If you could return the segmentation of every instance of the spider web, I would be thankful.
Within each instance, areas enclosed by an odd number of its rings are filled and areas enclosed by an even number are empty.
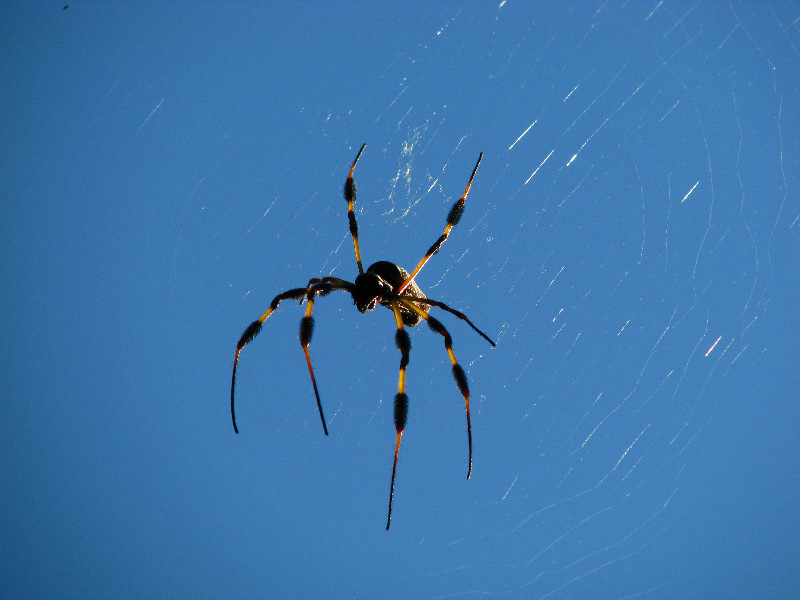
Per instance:
[[[779,386],[767,400],[762,389],[773,389],[772,364],[797,365],[797,342],[779,333],[784,311],[793,311],[790,270],[797,267],[797,59],[797,14],[778,8],[665,3],[582,6],[553,14],[504,2],[494,11],[455,11],[429,16],[417,39],[406,39],[375,79],[365,78],[362,97],[325,115],[319,132],[330,138],[329,179],[318,189],[339,190],[354,151],[365,138],[370,142],[356,173],[364,261],[390,260],[411,268],[440,231],[448,208],[465,184],[477,152],[486,152],[462,222],[417,281],[429,295],[454,305],[498,338],[493,351],[463,326],[442,317],[454,334],[456,354],[468,370],[473,391],[474,477],[464,484],[463,412],[438,337],[415,330],[407,385],[412,407],[401,455],[391,537],[350,556],[357,565],[387,551],[398,563],[378,559],[378,571],[395,574],[410,569],[415,579],[391,588],[400,597],[677,597],[701,588],[712,595],[769,589],[766,576],[740,576],[748,563],[773,573],[776,591],[787,580],[776,554],[785,546],[742,528],[750,493],[761,502],[786,468],[796,483],[797,461],[784,454],[769,474],[754,476],[771,434],[748,427],[768,409],[782,411],[796,392]],[[346,297],[320,307],[315,353],[320,379],[327,380],[337,446],[319,444],[304,468],[332,452],[365,475],[355,486],[364,515],[381,511],[397,360],[390,315],[355,316]],[[312,199],[295,214],[312,272],[353,277],[352,246],[334,192],[329,203]],[[734,556],[742,535],[759,538],[765,558]],[[313,405],[307,398],[287,412],[281,431],[302,413],[314,427]],[[384,594],[384,580],[352,587],[368,596]],[[333,509],[328,517],[343,520],[341,536],[354,524]],[[272,339],[295,335],[291,319]],[[777,495],[772,501],[787,510],[789,497]],[[763,536],[781,535],[774,523]],[[353,359],[329,363],[334,354]],[[301,364],[291,377],[305,378]]]
[[[654,1],[577,3],[553,7],[503,0],[493,5],[246,5],[226,6],[79,4],[6,9],[4,124],[4,291],[4,426],[0,441],[5,503],[0,588],[11,596],[117,597],[576,598],[792,597],[800,586],[798,481],[798,360],[800,111],[798,5]],[[311,354],[330,433],[324,437],[297,332],[304,308],[287,300],[242,353],[237,378],[237,437],[229,424],[228,393],[235,340],[276,294],[326,275],[353,281],[356,269],[341,189],[352,160],[363,142],[368,144],[356,171],[363,265],[386,259],[411,270],[442,231],[449,210],[484,152],[461,222],[416,280],[425,293],[463,312],[498,343],[493,349],[461,321],[434,308],[470,381],[475,470],[468,482],[464,407],[440,336],[415,326],[406,385],[411,404],[399,460],[391,531],[384,531],[395,432],[392,414],[399,360],[391,311],[358,314],[345,292],[318,298]]]
[[[447,205],[461,190],[477,151],[488,149],[462,223],[419,280],[426,292],[469,313],[481,327],[496,331],[498,348],[490,351],[456,322],[456,349],[472,380],[476,473],[468,485],[462,483],[463,421],[439,342],[415,333],[408,387],[413,407],[402,451],[394,529],[418,578],[393,590],[401,597],[422,590],[421,597],[591,597],[680,596],[699,587],[717,593],[765,589],[767,577],[735,576],[743,561],[755,561],[782,579],[788,574],[778,565],[734,557],[729,548],[741,545],[739,521],[748,510],[732,508],[729,497],[769,494],[762,485],[779,474],[749,480],[728,462],[749,463],[755,444],[769,444],[766,431],[743,445],[754,403],[767,401],[758,389],[771,386],[771,361],[797,365],[797,345],[774,328],[785,310],[797,310],[788,299],[789,269],[797,267],[797,160],[796,13],[728,5],[603,5],[555,14],[532,14],[516,3],[504,3],[492,14],[458,12],[440,19],[428,38],[408,45],[349,108],[338,135],[358,147],[352,124],[366,120],[379,148],[368,148],[358,172],[363,251],[374,260],[392,260],[411,267],[443,223]],[[346,391],[333,414],[338,429],[362,420],[388,424],[396,359],[388,322],[377,328],[356,321],[343,299],[340,318],[358,332],[344,354],[358,356],[351,368],[325,369]],[[352,272],[351,242],[341,226],[338,242],[316,270],[338,274]],[[329,186],[338,188],[350,156],[340,151]],[[386,444],[368,436],[355,450],[379,457]],[[779,388],[768,404],[780,412],[794,392]],[[369,395],[382,399],[374,408],[353,409],[350,399]],[[341,326],[321,326],[320,335],[343,339]],[[731,584],[708,583],[709,573],[730,577]],[[781,461],[797,478],[797,462],[784,455]],[[386,477],[370,467],[368,477]]]

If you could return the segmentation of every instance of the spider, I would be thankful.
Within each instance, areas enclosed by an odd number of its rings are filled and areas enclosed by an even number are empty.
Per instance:
[[[413,327],[423,319],[432,331],[443,336],[445,347],[452,365],[452,373],[458,388],[465,400],[469,455],[467,480],[472,474],[472,443],[469,402],[470,398],[467,378],[454,353],[450,334],[440,321],[429,314],[431,307],[437,307],[460,318],[494,347],[495,343],[472,323],[467,316],[439,301],[428,298],[415,281],[416,276],[447,239],[451,230],[460,220],[469,191],[484,153],[480,154],[463,194],[449,211],[444,232],[432,245],[411,273],[391,262],[381,261],[372,264],[365,272],[362,265],[354,206],[356,199],[356,185],[352,174],[367,144],[363,144],[353,162],[344,186],[344,197],[348,206],[349,229],[352,236],[359,274],[353,283],[334,277],[312,278],[305,287],[291,289],[276,296],[263,314],[246,328],[236,347],[231,384],[231,414],[234,430],[238,435],[234,407],[234,393],[237,366],[241,350],[259,333],[265,320],[275,311],[283,300],[298,300],[306,303],[306,311],[300,322],[299,340],[306,359],[324,433],[329,435],[308,348],[312,337],[314,322],[312,315],[315,298],[336,291],[346,291],[351,295],[355,305],[362,314],[371,311],[379,304],[392,310],[396,323],[395,343],[401,354],[398,389],[394,402],[394,419],[397,433],[395,447],[386,530],[390,527],[398,456],[402,435],[406,425],[409,401],[405,389],[405,374],[409,359],[411,343],[404,326]]]

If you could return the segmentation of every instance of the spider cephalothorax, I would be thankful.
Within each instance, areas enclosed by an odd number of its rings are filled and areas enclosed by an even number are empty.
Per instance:
[[[356,189],[353,172],[366,144],[363,144],[352,164],[344,188],[344,196],[348,206],[348,217],[359,273],[353,283],[333,277],[312,278],[304,288],[295,288],[282,293],[275,297],[264,314],[248,326],[237,345],[231,383],[231,413],[234,430],[238,433],[234,409],[234,393],[237,365],[241,349],[260,332],[263,323],[277,308],[281,301],[289,299],[306,301],[305,315],[301,320],[299,339],[306,359],[325,435],[328,431],[308,349],[312,336],[314,323],[312,315],[315,298],[337,290],[349,292],[357,308],[362,314],[371,311],[379,304],[393,310],[397,327],[395,342],[401,353],[398,392],[395,397],[394,417],[397,434],[396,439],[387,524],[388,531],[391,520],[394,486],[400,443],[407,419],[408,397],[405,392],[405,373],[409,360],[411,342],[404,326],[414,327],[423,319],[433,331],[443,336],[445,347],[451,362],[454,379],[465,400],[468,440],[468,479],[472,469],[472,444],[468,385],[466,375],[458,362],[452,349],[452,338],[441,322],[429,315],[430,309],[435,306],[463,320],[494,347],[494,342],[482,332],[462,313],[426,296],[416,283],[415,278],[431,257],[437,252],[461,217],[468,194],[482,157],[481,153],[464,192],[448,213],[447,224],[442,235],[437,239],[411,273],[391,262],[379,261],[371,265],[365,272],[362,266],[355,213]]]
[[[355,305],[361,313],[365,313],[374,309],[380,299],[389,296],[393,293],[393,286],[390,284],[378,274],[369,270],[361,274],[356,277],[354,287],[351,293]]]
[[[413,280],[407,285],[402,293],[398,294],[404,282],[409,278],[409,274],[403,267],[387,261],[380,261],[371,265],[366,272],[356,277],[355,288],[351,293],[355,304],[360,312],[365,313],[375,308],[378,303],[391,309],[391,301],[393,294],[408,299],[423,300],[428,298]],[[422,319],[414,310],[410,309],[404,304],[400,304],[399,308],[404,325],[415,326]],[[411,301],[420,309],[427,313],[430,309],[430,305]]]

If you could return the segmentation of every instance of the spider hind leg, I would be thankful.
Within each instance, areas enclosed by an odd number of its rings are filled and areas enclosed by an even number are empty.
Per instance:
[[[391,481],[389,504],[386,529],[390,527],[393,503],[393,498],[398,457],[402,437],[407,421],[409,400],[405,392],[405,375],[409,360],[411,344],[410,338],[404,327],[404,320],[400,309],[402,304],[395,300],[388,304],[395,314],[397,329],[394,343],[401,352],[401,358],[398,381],[398,392],[395,397],[394,408],[394,419],[397,432]]]
[[[464,208],[472,183],[482,159],[483,153],[481,152],[469,180],[463,193],[457,202],[453,205],[448,213],[446,226],[442,234],[431,246],[410,275],[409,274],[397,289],[397,293],[402,295],[404,291],[411,287],[415,278],[419,272],[425,265],[439,250],[444,242],[448,239],[451,229],[458,224],[463,214]]]
[[[463,369],[458,362],[452,347],[452,338],[448,331],[441,322],[422,311],[418,311],[415,306],[411,301],[401,297],[400,302],[408,305],[409,308],[418,312],[419,316],[425,320],[431,330],[443,336],[444,340],[444,344],[452,365],[452,373],[457,386],[463,397],[465,402],[465,406],[468,438],[468,468],[467,479],[471,478],[472,466],[472,442],[470,408],[470,394],[467,377]]]

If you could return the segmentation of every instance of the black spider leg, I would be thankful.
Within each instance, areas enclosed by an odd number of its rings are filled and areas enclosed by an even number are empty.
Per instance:
[[[404,296],[397,299],[424,319],[432,331],[438,333],[444,337],[444,344],[452,364],[452,372],[456,383],[465,400],[468,438],[468,452],[469,456],[467,480],[471,477],[472,465],[472,443],[470,409],[470,395],[467,378],[463,369],[458,362],[452,348],[452,339],[449,333],[442,323],[408,300]]]
[[[320,279],[312,279],[305,288],[297,288],[291,289],[276,296],[265,313],[258,319],[250,324],[245,331],[237,344],[233,367],[231,385],[231,416],[234,430],[238,435],[238,428],[236,423],[234,397],[237,366],[241,350],[258,335],[264,322],[278,307],[281,301],[289,299],[302,300],[313,289],[315,294],[325,295],[331,291],[338,290],[350,291],[354,285],[341,279],[327,277]],[[319,405],[324,430],[327,436],[327,428]],[[308,340],[310,341],[311,331],[308,331]],[[302,321],[301,323],[301,343],[302,339]],[[318,405],[321,403],[317,394]],[[313,320],[310,328],[313,329]]]
[[[346,288],[334,288],[332,282],[313,279],[309,282],[308,291],[305,298],[307,302],[305,315],[301,320],[299,334],[299,340],[306,359],[317,404],[325,435],[327,436],[328,432],[315,377],[308,348],[313,332],[314,321],[312,314],[315,297],[318,294],[322,296],[326,295],[335,289],[348,289]]]
[[[351,166],[347,179],[344,186],[344,197],[348,205],[348,211],[349,227],[353,240],[355,253],[359,274],[364,274],[361,260],[359,243],[358,238],[358,227],[354,211],[354,206],[357,196],[357,187],[353,178],[354,170],[358,161],[366,146],[366,142],[361,147]]]
[[[401,313],[397,301],[392,301],[391,306],[394,313],[397,325],[395,341],[397,347],[401,352],[401,359],[399,371],[398,390],[394,403],[394,419],[397,433],[391,482],[389,505],[386,530],[390,528],[397,463],[402,435],[407,421],[408,407],[408,398],[405,392],[405,374],[409,359],[411,344],[409,336],[404,327]]]
[[[288,299],[301,300],[307,292],[307,288],[294,288],[280,294],[274,298],[266,312],[258,319],[250,324],[245,331],[237,344],[233,367],[231,386],[231,414],[234,430],[238,435],[238,429],[236,422],[234,404],[234,394],[237,368],[239,356],[242,348],[255,338],[260,331],[263,323],[277,308],[281,301]]]
[[[299,338],[306,360],[317,404],[325,435],[329,435],[326,423],[308,348],[313,332],[314,321],[312,315],[314,300],[315,295],[324,296],[335,290],[351,291],[354,285],[347,281],[331,277],[310,279],[306,296],[307,303],[305,315],[301,320]]]
[[[471,187],[472,183],[482,159],[483,153],[481,152],[478,160],[462,196],[452,207],[447,216],[447,223],[443,233],[428,250],[425,255],[408,277],[396,291],[398,295],[402,294],[433,255],[437,253],[444,242],[448,239],[451,229],[458,224],[463,213],[465,203]]]
[[[467,322],[471,328],[489,342],[494,347],[496,347],[496,343],[474,325],[466,315],[454,309],[439,301],[433,300],[429,298],[421,298],[405,294],[403,297],[408,300],[418,303],[427,304],[440,308]]]

